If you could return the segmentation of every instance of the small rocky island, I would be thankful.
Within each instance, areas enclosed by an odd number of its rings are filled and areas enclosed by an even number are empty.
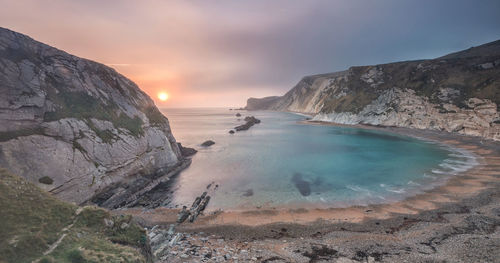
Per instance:
[[[242,131],[247,130],[251,127],[256,124],[259,124],[261,121],[253,116],[248,116],[243,119],[247,122],[245,124],[238,126],[234,128],[237,131]]]

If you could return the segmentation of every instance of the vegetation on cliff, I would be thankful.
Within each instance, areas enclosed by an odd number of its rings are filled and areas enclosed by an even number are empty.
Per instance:
[[[58,200],[20,177],[11,174],[4,169],[0,169],[0,262],[31,262],[35,260],[41,260],[38,262],[146,262],[148,258],[147,237],[144,229],[132,221],[130,216],[112,216],[104,209],[93,207],[81,207]]]

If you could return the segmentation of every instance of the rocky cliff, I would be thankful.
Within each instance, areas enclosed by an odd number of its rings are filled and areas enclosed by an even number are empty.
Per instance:
[[[477,136],[500,141],[500,40],[431,60],[408,61],[370,66],[352,67],[345,71],[304,77],[297,85],[283,96],[258,99],[250,98],[247,103],[247,109],[252,110],[262,109],[269,110],[301,112],[314,115],[313,119],[344,124],[362,124],[406,127],[424,129],[442,130],[467,135]]]
[[[183,159],[170,129],[168,120],[159,111],[152,100],[131,81],[111,68],[95,62],[77,57],[34,40],[26,36],[0,27],[0,166],[5,168],[63,199],[80,204],[92,200],[104,206],[115,207],[129,203],[136,197],[187,165],[189,161]]]

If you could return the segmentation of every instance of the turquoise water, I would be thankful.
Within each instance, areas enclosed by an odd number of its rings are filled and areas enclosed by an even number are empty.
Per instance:
[[[173,181],[174,201],[169,206],[188,205],[212,182],[219,187],[215,191],[211,188],[212,197],[208,209],[236,209],[261,207],[340,207],[397,201],[419,193],[443,183],[447,177],[470,168],[475,162],[474,157],[464,151],[454,150],[442,145],[384,132],[342,127],[311,125],[298,123],[306,117],[291,113],[256,111],[251,112],[241,111],[242,116],[240,122],[235,115],[237,111],[213,109],[163,109],[170,122],[173,133],[177,140],[185,146],[196,148],[199,152],[193,157],[192,165]],[[234,127],[243,123],[242,117],[252,115],[263,121],[249,129],[232,135],[227,132]],[[209,148],[200,147],[201,143],[209,139],[213,140],[217,143]]]

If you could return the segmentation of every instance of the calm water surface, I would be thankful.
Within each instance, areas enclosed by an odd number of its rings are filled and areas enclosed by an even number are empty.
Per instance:
[[[195,148],[199,151],[193,158],[192,165],[173,181],[174,201],[170,206],[181,205],[188,205],[212,182],[219,186],[217,190],[210,189],[211,200],[208,209],[242,209],[259,207],[339,207],[396,201],[443,183],[447,177],[470,168],[476,163],[474,157],[464,151],[454,150],[441,145],[389,133],[351,128],[300,124],[306,117],[290,113],[259,111],[248,112],[240,111],[242,116],[240,121],[235,115],[238,111],[231,111],[227,109],[200,108],[196,109],[162,109],[170,121],[175,138],[186,146]],[[253,115],[263,121],[249,129],[232,135],[227,132],[234,127],[243,123],[243,116]],[[216,144],[206,148],[199,145],[207,139],[215,140]]]

